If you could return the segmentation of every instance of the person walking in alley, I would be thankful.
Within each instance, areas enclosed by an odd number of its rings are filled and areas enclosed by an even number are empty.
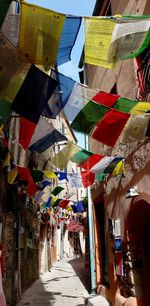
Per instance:
[[[6,306],[6,302],[4,293],[3,288],[2,279],[4,271],[4,263],[2,251],[2,247],[0,244],[0,306]]]

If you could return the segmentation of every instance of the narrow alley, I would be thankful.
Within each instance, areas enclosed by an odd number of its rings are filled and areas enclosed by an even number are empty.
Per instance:
[[[85,300],[89,295],[87,290],[89,277],[88,273],[88,269],[84,268],[84,263],[82,258],[75,259],[64,259],[56,262],[51,269],[51,271],[40,275],[40,279],[33,283],[33,285],[28,289],[25,292],[22,296],[22,298],[16,306],[43,306],[41,305],[48,306],[54,305],[57,306],[80,306],[85,305]]]

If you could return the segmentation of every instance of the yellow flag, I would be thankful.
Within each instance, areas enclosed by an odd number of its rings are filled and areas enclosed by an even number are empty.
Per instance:
[[[51,159],[52,164],[56,166],[58,168],[62,169],[66,168],[69,161],[72,156],[81,150],[79,147],[71,143],[70,143],[66,145],[64,149],[63,149]]]
[[[54,204],[54,203],[57,199],[58,198],[53,196],[51,200],[51,203]]]
[[[71,206],[67,205],[66,210],[68,211],[72,211],[72,210]]]
[[[7,172],[7,179],[9,184],[13,184],[15,179],[16,178],[18,173],[17,168],[16,166],[13,170]]]
[[[146,102],[138,102],[130,111],[131,114],[142,114],[150,110],[150,103]]]
[[[124,161],[121,160],[120,163],[119,161],[112,173],[112,176],[115,176],[119,174],[123,174],[123,169]]]
[[[43,172],[45,177],[48,178],[57,178],[57,176],[54,172],[50,171],[41,171]]]
[[[108,54],[110,43],[111,43],[112,35],[115,25],[115,21],[111,19],[105,18],[87,18],[89,17],[85,18],[85,61],[86,63],[104,67],[108,68],[112,68],[114,67],[114,63],[108,62]]]
[[[50,69],[51,66],[55,66],[57,52],[59,44],[60,37],[65,19],[65,15],[34,5],[27,3],[23,2],[21,5],[21,16],[20,27],[19,46],[19,50],[26,58],[30,62],[39,65],[43,65],[46,71]]]
[[[8,152],[4,161],[3,162],[3,167],[8,166],[10,165],[11,157],[10,153]]]

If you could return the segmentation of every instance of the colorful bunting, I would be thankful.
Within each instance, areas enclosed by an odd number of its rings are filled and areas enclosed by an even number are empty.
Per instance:
[[[113,68],[113,66],[112,61],[108,63],[108,59],[107,57],[112,37],[112,35],[115,25],[115,20],[108,18],[93,18],[95,17],[89,18],[88,17],[84,19],[85,21],[85,63],[104,67],[109,68]]]
[[[128,120],[130,116],[130,115],[126,113],[122,113],[118,111],[113,109],[114,110],[109,111],[97,125],[97,127],[92,136],[95,139],[105,144],[110,146],[114,146],[125,125]]]
[[[82,173],[81,171],[82,181],[84,188],[86,188],[92,185],[93,185],[95,177],[95,174],[91,172],[87,171],[83,171]]]
[[[90,101],[82,108],[82,109],[77,116],[73,121],[70,127],[77,131],[87,134],[88,134],[95,125],[98,121],[99,122],[108,111],[109,110],[107,107],[100,105],[97,103]]]
[[[56,87],[57,83],[54,79],[51,78],[46,74],[33,65],[32,65],[23,83],[12,104],[12,109],[17,112],[20,116],[24,117],[29,120],[33,122],[38,123],[39,118],[42,113],[45,106],[53,92]]]
[[[64,191],[64,188],[60,186],[56,186],[58,187],[55,187],[53,191],[50,192],[55,196],[59,194],[63,189]]]
[[[21,5],[21,16],[20,27],[19,46],[19,50],[26,58],[30,62],[39,65],[43,65],[46,71],[55,66],[56,58],[60,37],[65,19],[65,15],[51,11],[47,9],[34,5],[28,3],[22,2]]]
[[[29,150],[31,151],[35,151],[39,153],[41,153],[48,149],[48,148],[52,146],[56,143],[61,141],[65,141],[68,139],[53,127],[52,123],[49,123],[44,117],[41,116],[34,133],[30,143],[29,146]]]
[[[52,158],[51,160],[52,164],[56,166],[57,168],[64,169],[66,168],[69,161],[72,156],[76,153],[80,151],[80,148],[77,146],[71,143],[68,144],[57,154],[53,157]]]
[[[58,51],[57,56],[57,64],[58,66],[63,64],[71,60],[71,52],[74,45],[80,28],[81,22],[82,21],[81,17],[73,17],[69,16],[71,17],[66,17],[63,28],[62,33],[60,39]]]

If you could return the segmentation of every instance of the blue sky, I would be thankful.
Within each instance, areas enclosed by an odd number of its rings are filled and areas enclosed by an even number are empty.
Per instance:
[[[28,0],[28,2],[47,8],[61,13],[79,16],[91,16],[95,5],[96,0]],[[77,38],[76,43],[72,51],[71,57],[71,61],[67,63],[62,65],[59,67],[59,71],[67,76],[72,77],[74,80],[79,81],[78,70],[79,72],[78,66],[84,42],[84,34],[83,23],[82,25]],[[75,133],[76,136],[78,140],[78,145],[82,147],[84,146],[84,135],[83,135],[79,133]]]

